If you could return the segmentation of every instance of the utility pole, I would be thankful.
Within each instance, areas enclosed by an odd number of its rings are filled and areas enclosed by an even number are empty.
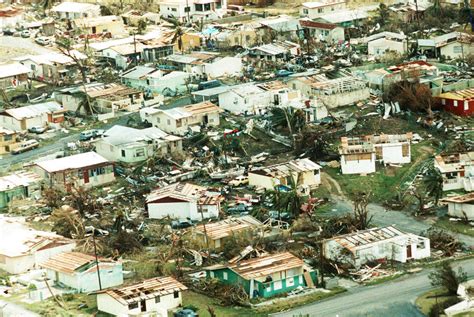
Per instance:
[[[98,258],[96,245],[95,236],[96,229],[94,228],[93,227],[93,232],[92,234],[94,249],[96,264],[99,287],[99,290],[102,290],[102,286],[101,282],[100,271]]]
[[[321,285],[324,289],[325,288],[324,273],[323,260],[324,262],[324,253],[323,240],[321,240],[320,243],[320,260],[319,258],[320,266],[319,264],[320,269],[321,281]]]
[[[207,236],[206,222],[205,224],[203,213],[202,206],[198,199],[197,205],[198,203],[198,208],[200,212],[201,216],[201,220],[203,221],[203,229],[205,237],[207,252],[207,256],[208,260],[210,256],[210,251],[208,235]]]

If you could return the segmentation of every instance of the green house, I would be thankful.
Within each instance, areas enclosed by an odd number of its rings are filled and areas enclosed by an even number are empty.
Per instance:
[[[226,284],[241,285],[249,296],[251,298],[258,297],[262,297],[266,298],[289,292],[300,286],[305,287],[314,287],[317,282],[317,273],[309,267],[299,258],[288,252],[268,255],[225,265],[217,265],[206,268],[206,278],[215,278]]]
[[[0,209],[6,208],[12,200],[18,199],[22,199],[30,197],[37,194],[39,197],[40,188],[40,184],[41,178],[37,174],[29,172],[23,171],[0,177]]]

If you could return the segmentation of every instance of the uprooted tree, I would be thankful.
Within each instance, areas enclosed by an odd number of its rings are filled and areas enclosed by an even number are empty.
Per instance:
[[[384,96],[384,100],[394,101],[399,103],[402,109],[409,110],[416,112],[425,112],[429,118],[433,118],[433,109],[437,108],[438,104],[435,98],[433,98],[430,88],[426,85],[420,83],[416,77],[410,80],[407,79],[390,85]]]

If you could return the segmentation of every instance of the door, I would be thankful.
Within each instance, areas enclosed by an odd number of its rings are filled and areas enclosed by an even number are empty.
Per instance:
[[[146,300],[142,300],[141,303],[141,312],[145,312],[147,311],[146,306]]]
[[[83,170],[83,174],[84,184],[90,183],[89,182],[89,172],[86,168],[86,170]]]
[[[412,257],[412,247],[413,246],[409,245],[407,247],[407,259],[413,258]]]

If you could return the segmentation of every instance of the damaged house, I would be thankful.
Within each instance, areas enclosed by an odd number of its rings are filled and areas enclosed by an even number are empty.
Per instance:
[[[187,219],[200,221],[204,219],[213,218],[217,218],[221,210],[221,202],[223,198],[220,193],[208,191],[208,188],[188,183],[175,183],[164,187],[153,190],[146,198],[146,208],[149,219],[160,219],[168,217],[182,220]]]
[[[38,126],[44,127],[53,126],[58,127],[65,120],[64,115],[66,111],[60,104],[54,101],[45,102],[16,108],[4,109],[0,114],[0,126],[16,131],[25,131],[33,127]]]
[[[456,190],[474,191],[474,152],[465,152],[463,153],[455,153],[451,154],[437,155],[434,160],[434,165],[440,172],[443,178],[443,191]]]
[[[456,115],[469,117],[470,116],[474,116],[474,88],[468,88],[468,89],[446,92],[441,94],[437,97],[440,101],[446,111],[456,114]]]
[[[466,218],[470,221],[474,220],[474,192],[463,195],[456,196],[452,197],[448,197],[441,200],[445,203],[447,203],[448,209],[448,215],[453,217],[462,218]]]
[[[275,42],[254,47],[249,49],[250,56],[259,59],[271,61],[277,61],[281,60],[286,61],[292,57],[300,54],[300,45],[289,41],[275,41]]]
[[[385,260],[391,260],[404,263],[410,260],[416,260],[430,257],[430,239],[409,233],[403,232],[392,226],[378,228],[373,228],[344,235],[334,237],[323,241],[323,251],[326,258],[334,261],[349,264],[357,268],[370,261]]]
[[[190,76],[188,73],[181,71],[170,71],[157,69],[152,67],[142,66],[137,66],[125,72],[120,76],[122,83],[134,88],[141,89],[151,93],[170,94],[186,91]]]
[[[168,133],[172,133],[181,136],[185,135],[194,130],[200,130],[200,127],[217,127],[220,122],[220,113],[224,111],[217,106],[210,102],[201,102],[201,103],[189,105],[182,107],[165,110],[162,110],[158,107],[148,107],[140,110],[140,115],[143,122],[148,123]]]
[[[305,264],[303,260],[288,252],[281,253],[271,254],[240,261],[236,263],[218,264],[205,268],[207,278],[215,278],[223,283],[243,287],[250,298],[260,297],[267,298],[286,293],[297,288],[304,287],[313,287],[317,282],[317,272]]]
[[[196,226],[193,230],[193,234],[196,239],[201,242],[203,246],[209,246],[210,249],[215,250],[221,250],[226,242],[234,235],[244,233],[254,234],[259,236],[263,234],[263,223],[251,216],[248,215],[235,218],[231,217],[220,221],[203,224]]]
[[[308,33],[310,37],[319,39],[319,40],[330,43],[340,42],[344,41],[345,37],[344,32],[344,28],[339,26],[335,24],[319,22],[314,22],[316,21],[301,19],[300,24],[303,30]]]
[[[31,69],[25,66],[18,63],[8,64],[0,65],[0,88],[4,89],[27,88],[29,84],[29,77],[31,74]]]
[[[412,132],[400,135],[369,135],[361,137],[342,137],[339,152],[341,156],[340,160],[342,173],[345,174],[367,174],[375,172],[376,168],[376,162],[378,161],[384,164],[406,164],[411,162],[411,141],[413,137]]]
[[[142,129],[136,129],[119,125],[115,125],[104,133],[103,137],[94,142],[96,152],[108,160],[115,162],[127,163],[131,164],[144,161],[148,159],[156,156],[160,157],[171,156],[182,153],[182,138],[174,135],[170,135],[157,128],[153,127]]]
[[[51,10],[53,12],[57,15],[59,19],[64,20],[70,20],[82,18],[97,17],[101,16],[100,5],[96,4],[89,3],[71,2],[65,1],[53,7]]]
[[[42,180],[40,176],[34,173],[25,171],[21,171],[0,177],[0,209],[8,207],[11,202],[18,199],[23,199],[31,197],[40,197],[41,193],[41,188],[40,184]]]
[[[8,129],[2,128],[0,128],[0,155],[2,155],[10,152],[18,147],[20,141],[20,137],[17,132]]]
[[[302,193],[309,193],[310,189],[317,187],[321,184],[320,166],[307,158],[294,160],[284,163],[254,169],[249,171],[248,176],[250,186],[254,186],[258,188],[264,188],[268,190],[273,190],[277,189],[281,191],[290,191],[293,183]]]
[[[438,57],[442,56],[448,59],[453,59],[462,58],[473,53],[474,53],[474,48],[473,44],[474,40],[474,37],[466,33],[456,32],[452,32],[445,34],[428,39],[418,39],[418,47],[421,53],[430,57]]]
[[[46,274],[49,280],[58,286],[72,289],[77,292],[82,293],[87,293],[98,290],[102,288],[107,288],[123,284],[122,263],[111,259],[99,258],[97,263],[95,256],[77,252],[63,252],[52,257],[39,265],[46,270]],[[100,283],[98,275],[100,273]]]
[[[97,307],[99,311],[115,316],[168,316],[168,311],[178,308],[182,305],[182,292],[188,288],[171,277],[155,277],[141,282],[119,288],[111,288],[96,292],[97,296]]]
[[[323,1],[306,2],[302,3],[300,9],[300,17],[307,17],[312,20],[320,17],[325,14],[340,10],[345,9],[346,5],[346,1],[336,0],[321,0]]]
[[[402,55],[406,54],[408,50],[408,40],[406,35],[397,33],[391,32],[386,31],[371,35],[363,39],[365,43],[366,41],[368,48],[368,55],[378,57],[382,56],[387,52],[394,52],[398,53]]]
[[[115,176],[113,167],[113,163],[98,154],[94,152],[87,152],[50,160],[40,161],[35,164],[35,170],[44,180],[47,185],[51,187],[55,187],[61,190],[70,191],[72,187],[85,187],[87,188],[104,185],[115,181]]]
[[[368,99],[370,96],[370,92],[366,82],[357,78],[346,72],[341,71],[333,74],[315,74],[309,75],[304,73],[300,74],[291,75],[287,85],[295,90],[299,90],[306,98],[315,97],[324,104],[327,108],[333,108],[350,105]]]
[[[25,223],[24,217],[23,219],[0,216],[0,269],[12,274],[18,274],[26,272],[30,270],[39,268],[39,264],[60,253],[72,251],[77,245],[74,241],[51,232],[38,231],[28,227]]]

